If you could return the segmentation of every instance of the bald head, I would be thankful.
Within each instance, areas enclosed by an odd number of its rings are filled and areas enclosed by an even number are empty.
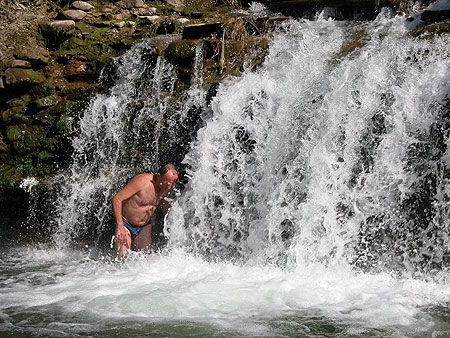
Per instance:
[[[158,189],[163,190],[169,190],[172,186],[178,179],[178,174],[173,164],[167,164],[162,167],[161,167],[156,175],[156,182]]]

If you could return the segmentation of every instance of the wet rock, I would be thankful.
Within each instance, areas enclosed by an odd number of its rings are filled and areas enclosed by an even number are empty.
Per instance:
[[[450,10],[435,11],[431,10],[425,10],[422,14],[420,19],[428,24],[429,23],[442,22],[450,19]]]
[[[11,67],[14,68],[31,68],[31,63],[27,61],[23,60],[13,60],[11,63]]]
[[[122,0],[118,2],[118,4],[119,6],[125,9],[129,9],[143,7],[144,3],[143,4],[143,0]]]
[[[38,109],[42,109],[54,106],[55,105],[58,103],[59,99],[57,95],[51,95],[49,96],[48,96],[41,98],[38,99],[33,102],[34,106]]]
[[[82,20],[87,14],[85,11],[75,9],[72,9],[64,11],[63,10],[62,15],[63,17],[69,20],[78,21]]]
[[[48,64],[50,57],[49,51],[45,48],[37,46],[30,46],[25,48],[22,46],[21,48],[17,48],[14,53],[14,56],[18,59],[27,61],[31,63],[31,65],[44,66]]]
[[[86,2],[82,1],[76,1],[71,4],[71,7],[79,10],[88,11],[95,7],[94,6]]]
[[[3,79],[4,78],[0,77],[0,89],[4,89],[5,88],[4,84]]]
[[[413,36],[420,36],[423,38],[431,38],[435,35],[445,34],[449,34],[450,32],[450,22],[445,23],[433,24],[425,26],[421,26],[411,31],[410,34]]]
[[[46,79],[42,73],[35,71],[31,69],[15,68],[10,68],[5,71],[5,77],[7,85],[30,84],[35,84],[43,82]]]
[[[194,41],[178,40],[170,43],[166,49],[165,54],[168,60],[172,63],[181,66],[187,66],[191,64],[195,57],[196,44]]]

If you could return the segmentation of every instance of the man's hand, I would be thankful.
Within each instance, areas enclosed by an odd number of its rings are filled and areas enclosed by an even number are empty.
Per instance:
[[[116,226],[116,231],[114,241],[116,245],[119,250],[123,245],[128,246],[128,230],[123,226]]]

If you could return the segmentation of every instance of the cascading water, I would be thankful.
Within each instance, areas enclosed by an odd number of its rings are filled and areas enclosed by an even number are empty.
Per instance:
[[[410,273],[448,270],[449,256],[449,155],[448,146],[450,75],[449,42],[446,36],[428,40],[408,39],[400,22],[381,19],[371,24],[341,24],[333,22],[296,22],[285,25],[286,33],[275,36],[266,63],[259,71],[222,86],[213,102],[214,118],[199,132],[195,147],[184,160],[190,168],[190,184],[170,214],[171,243],[189,247],[196,252],[221,256],[241,257],[245,260],[277,262],[289,267],[296,267],[318,262],[327,265],[351,263],[367,271],[398,271]]]
[[[197,72],[190,89],[180,102],[173,102],[174,83],[173,69],[144,42],[113,63],[114,72],[104,72],[105,83],[80,120],[80,135],[74,139],[74,162],[69,174],[62,179],[62,194],[59,200],[55,239],[64,246],[78,240],[93,226],[99,234],[112,226],[109,199],[139,168],[154,170],[162,163],[176,161],[187,182],[179,192],[165,221],[167,251],[147,257],[134,252],[121,264],[75,249],[16,248],[3,254],[0,300],[0,332],[34,335],[156,336],[283,337],[442,337],[450,335],[449,248],[449,141],[450,46],[448,34],[419,40],[408,36],[403,19],[380,16],[375,22],[288,21],[274,34],[265,63],[257,70],[223,82],[208,107],[201,79],[201,44],[197,49]]]

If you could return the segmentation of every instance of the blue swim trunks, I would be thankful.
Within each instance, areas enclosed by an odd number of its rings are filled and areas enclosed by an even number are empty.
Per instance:
[[[133,238],[139,235],[139,233],[143,230],[144,226],[135,226],[131,224],[123,217],[122,216],[124,225],[130,232],[132,237]]]

